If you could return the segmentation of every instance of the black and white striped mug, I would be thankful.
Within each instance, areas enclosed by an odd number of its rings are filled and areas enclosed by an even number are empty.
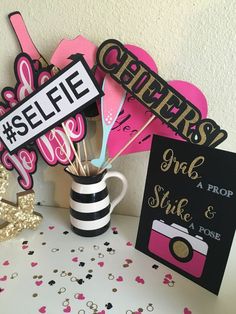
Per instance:
[[[113,210],[124,197],[127,190],[127,181],[124,175],[116,171],[110,171],[104,170],[102,173],[90,176],[79,176],[72,174],[66,169],[66,171],[72,176],[73,180],[70,196],[70,218],[72,229],[76,234],[87,237],[91,237],[99,235],[105,232],[109,228],[110,224],[111,214]],[[114,200],[110,201],[109,193],[106,184],[106,180],[111,177],[118,178],[122,183],[122,188],[121,192]]]

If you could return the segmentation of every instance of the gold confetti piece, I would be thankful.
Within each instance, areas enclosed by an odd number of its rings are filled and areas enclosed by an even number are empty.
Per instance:
[[[2,197],[6,192],[8,184],[9,175],[5,168],[0,164],[0,219],[4,221],[4,223],[0,225],[0,241],[4,241],[15,237],[18,233],[24,229],[36,229],[40,223],[42,219],[42,215],[34,211],[35,194],[33,190],[26,192],[17,193],[17,204],[15,204],[6,200],[2,199]]]

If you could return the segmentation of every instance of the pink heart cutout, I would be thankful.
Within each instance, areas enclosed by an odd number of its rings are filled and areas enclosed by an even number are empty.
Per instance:
[[[41,279],[40,281],[36,281],[35,283],[37,286],[41,286],[43,283],[43,281]]]
[[[192,310],[191,312],[187,307],[185,308],[184,309],[184,314],[192,314]]]
[[[70,313],[71,311],[71,307],[68,305],[64,310],[63,308],[63,312],[66,313]]]
[[[144,279],[139,276],[138,275],[135,279],[136,282],[143,284],[145,283]]]
[[[0,278],[0,281],[6,281],[7,280],[7,276],[5,274],[4,276]]]
[[[172,275],[171,274],[167,274],[166,273],[165,278],[172,280]]]
[[[132,98],[130,94],[127,94],[125,102],[122,108],[121,113],[114,125],[108,139],[108,154],[110,158],[114,157],[128,142],[131,138],[133,136],[137,133],[153,114],[139,102],[136,99]],[[150,150],[151,143],[153,134],[157,134],[168,137],[183,140],[181,136],[175,134],[166,124],[162,123],[160,119],[157,118],[147,127],[121,155],[131,154],[132,153]],[[178,80],[167,82],[171,86],[184,96],[189,101],[193,103],[195,107],[197,107],[201,113],[203,118],[207,118],[207,101],[204,95],[197,87],[190,83]],[[150,67],[153,71],[157,73],[155,62],[150,55],[140,48],[130,45],[126,47],[142,61]]]
[[[28,245],[23,245],[22,248],[24,250],[28,248]]]
[[[49,226],[48,229],[50,230],[52,230],[56,227],[54,226]]]
[[[6,289],[1,288],[0,289],[0,293],[1,293]]]
[[[36,262],[31,262],[31,266],[34,267],[38,265],[38,263]]]
[[[169,279],[165,278],[164,278],[163,282],[164,284],[168,284],[170,282]]]
[[[103,310],[99,312],[96,313],[99,314],[105,314],[105,311]]]
[[[125,259],[125,261],[129,264],[133,263],[134,262],[130,259]]]
[[[116,280],[116,281],[121,282],[123,281],[123,277],[121,276],[119,276]]]
[[[104,262],[98,262],[98,264],[101,268],[102,267],[104,266]]]
[[[80,293],[76,295],[76,299],[80,300],[84,300],[85,298],[86,297],[82,294],[84,293]]]
[[[3,266],[8,266],[10,264],[8,260],[7,260],[3,262]]]
[[[73,262],[78,262],[78,257],[75,257],[73,258],[72,259]]]
[[[42,306],[39,310],[40,313],[46,313],[46,306]]]
[[[132,243],[130,241],[125,244],[128,246],[132,246]]]

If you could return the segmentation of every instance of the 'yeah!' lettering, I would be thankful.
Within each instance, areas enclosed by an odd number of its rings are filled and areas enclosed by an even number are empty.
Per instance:
[[[179,93],[157,74],[152,71],[148,66],[141,61],[118,41],[113,39],[110,39],[103,42],[100,46],[97,52],[97,63],[104,71],[110,74],[115,81],[122,85],[123,88],[141,103],[150,109],[152,113],[158,117],[178,134],[191,143],[214,147],[224,141],[227,137],[227,132],[223,130],[211,119],[202,119],[201,113],[196,106],[195,106]]]

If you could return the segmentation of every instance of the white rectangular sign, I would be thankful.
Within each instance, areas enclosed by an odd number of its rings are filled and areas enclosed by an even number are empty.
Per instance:
[[[103,94],[92,74],[85,61],[82,58],[70,64],[51,79],[22,101],[13,109],[3,116],[0,122],[0,137],[6,147],[10,152],[14,152],[27,143],[34,140],[63,121],[74,113],[80,111],[94,102],[97,97]]]

